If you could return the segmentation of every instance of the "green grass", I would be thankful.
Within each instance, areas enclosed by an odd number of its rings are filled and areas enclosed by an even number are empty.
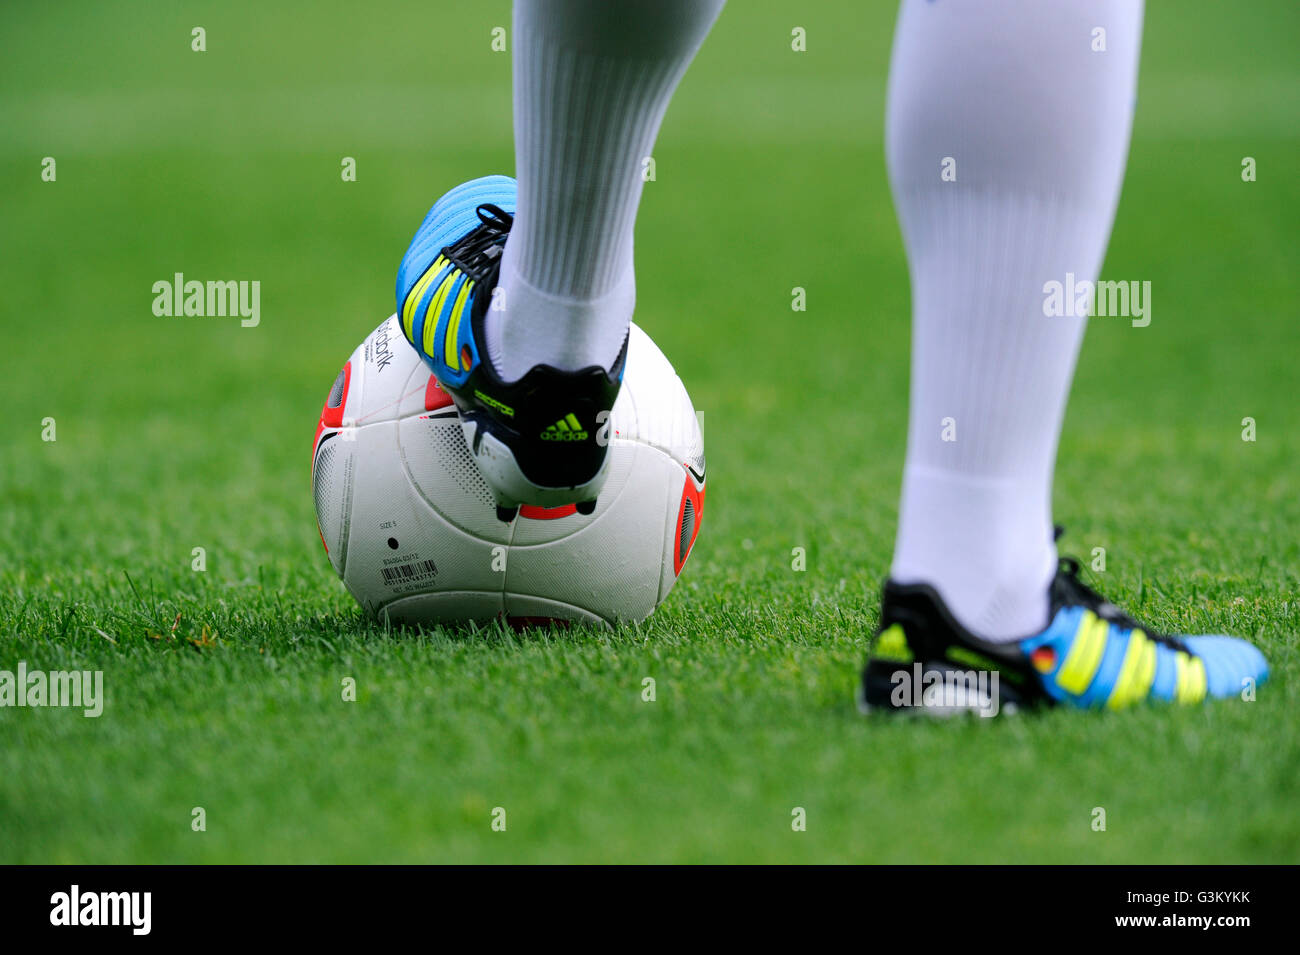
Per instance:
[[[1238,633],[1259,641],[1274,669],[1255,704],[937,724],[861,719],[851,701],[891,548],[906,418],[908,287],[882,161],[881,118],[893,5],[826,3],[792,21],[787,4],[744,0],[727,9],[669,111],[638,225],[639,320],[673,360],[704,414],[711,484],[705,525],[685,575],[665,606],[639,630],[393,634],[365,622],[320,553],[308,490],[308,445],[322,398],[344,356],[392,307],[393,270],[427,204],[454,182],[511,167],[508,56],[489,51],[490,27],[509,23],[506,3],[465,4],[437,15],[426,5],[268,5],[8,4],[0,12],[0,279],[7,410],[0,428],[0,669],[102,669],[109,702],[99,720],[66,710],[0,709],[0,861],[952,861],[1223,862],[1300,860],[1297,570],[1300,566],[1300,406],[1295,397],[1299,111],[1295,4],[1149,3],[1133,153],[1104,275],[1152,281],[1155,310],[1149,329],[1098,319],[1085,344],[1061,449],[1055,500],[1070,551],[1108,550],[1101,588],[1161,629]],[[154,318],[150,285],[174,272],[262,281],[262,324]],[[808,53],[789,52],[791,26],[808,28]],[[789,311],[794,285],[808,289],[807,315]],[[207,28],[208,53],[189,51],[194,25]],[[1258,182],[1240,181],[1241,157],[1257,158]],[[340,180],[341,157],[357,158],[358,182]],[[57,158],[57,182],[40,181],[41,157]],[[790,570],[794,546],[808,549],[807,572]],[[190,570],[193,547],[207,548],[207,571]],[[807,832],[791,831],[792,808],[807,809]],[[504,834],[488,826],[495,806],[508,810]],[[57,442],[40,440],[44,417],[57,419]],[[1240,440],[1245,416],[1257,419],[1258,441]],[[194,806],[207,810],[207,831],[190,831]],[[1107,809],[1107,832],[1090,829],[1095,806]],[[357,680],[357,702],[341,701],[344,677]],[[657,680],[657,701],[641,702],[644,677]]]

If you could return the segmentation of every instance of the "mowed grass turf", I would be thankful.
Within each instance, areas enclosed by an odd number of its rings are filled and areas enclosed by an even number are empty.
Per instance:
[[[938,724],[859,717],[851,701],[890,555],[906,423],[909,290],[882,160],[882,113],[893,4],[821,3],[809,9],[745,0],[726,10],[669,110],[637,226],[638,319],[674,362],[703,414],[711,477],[702,535],[675,592],[644,626],[600,632],[389,632],[364,620],[321,553],[309,492],[309,444],[321,403],[343,359],[392,308],[394,268],[427,206],[451,184],[511,167],[509,55],[491,51],[491,28],[509,25],[508,4],[173,4],[160,11],[129,3],[6,5],[0,12],[0,278],[6,408],[0,429],[0,669],[102,669],[108,703],[98,720],[71,710],[0,709],[0,862],[459,861],[808,861],[1295,862],[1300,856],[1297,634],[1300,420],[1297,398],[1297,7],[1289,2],[1149,4],[1133,150],[1104,277],[1152,282],[1152,325],[1095,319],[1084,346],[1061,448],[1055,500],[1066,552],[1107,551],[1100,589],[1164,631],[1235,632],[1260,643],[1274,670],[1255,703]],[[261,281],[261,323],[153,316],[151,285],[173,276]],[[807,29],[807,53],[790,51],[792,27]],[[807,312],[790,310],[794,287],[806,288]],[[205,28],[207,52],[191,51],[193,27]],[[341,180],[343,157],[356,159],[357,182]],[[57,160],[57,181],[40,179],[45,156]],[[1257,182],[1240,177],[1245,156],[1257,161]],[[191,570],[194,547],[206,548],[206,571]],[[506,809],[506,831],[490,828],[494,807]],[[642,701],[643,678],[657,681],[657,700]],[[342,701],[344,678],[356,680],[357,702]],[[44,418],[56,419],[57,441],[42,441]]]

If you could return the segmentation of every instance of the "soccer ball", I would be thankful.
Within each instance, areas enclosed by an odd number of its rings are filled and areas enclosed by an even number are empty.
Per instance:
[[[509,524],[499,519],[493,495],[468,454],[456,408],[403,335],[396,315],[381,324],[353,353],[330,389],[315,434],[311,479],[320,536],[335,571],[365,612],[398,625],[481,622],[502,618],[517,626],[569,620],[598,625],[642,621],[668,596],[699,532],[705,492],[705,464],[700,427],[687,392],[665,356],[639,327],[631,326],[623,385],[607,425],[611,470],[591,515],[580,514],[574,505],[553,508],[523,507]]]

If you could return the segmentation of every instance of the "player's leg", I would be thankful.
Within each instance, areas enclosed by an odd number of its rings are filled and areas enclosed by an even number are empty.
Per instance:
[[[512,33],[517,184],[501,176],[466,183],[438,201],[417,234],[399,272],[397,295],[405,332],[458,403],[471,452],[505,510],[518,503],[590,505],[603,483],[607,461],[604,422],[618,393],[635,294],[632,254],[634,220],[643,184],[643,159],[649,157],[669,100],[721,8],[723,0],[515,0]]]
[[[633,227],[644,182],[644,162],[651,152],[671,96],[722,7],[722,0],[641,0],[613,4],[600,0],[516,0],[514,11],[514,120],[518,206],[499,281],[506,307],[491,313],[487,326],[489,349],[505,380],[515,380],[539,363],[571,371],[592,365],[611,368],[623,345],[634,306]]]
[[[1075,702],[1116,704],[1149,695],[1187,700],[1239,691],[1242,678],[1261,678],[1267,670],[1257,650],[1239,641],[1209,645],[1154,641],[1058,566],[1051,514],[1051,485],[1057,443],[1084,322],[1082,317],[1047,317],[1044,308],[1045,282],[1096,280],[1119,197],[1134,106],[1142,14],[1138,0],[1005,0],[989,3],[903,1],[896,31],[888,97],[887,154],[891,183],[908,253],[913,293],[913,349],[909,437],[895,554],[883,609],[883,637],[875,666],[877,705],[897,662],[929,657],[960,669],[951,647],[1003,667],[1007,678],[1028,680],[1027,692]]]

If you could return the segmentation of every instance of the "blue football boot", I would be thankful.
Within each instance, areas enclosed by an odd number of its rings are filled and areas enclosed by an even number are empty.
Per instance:
[[[1246,697],[1268,677],[1269,669],[1263,654],[1248,641],[1228,636],[1161,636],[1121,611],[1079,580],[1079,562],[1064,557],[1050,588],[1050,622],[1043,631],[1011,642],[989,642],[976,637],[955,620],[936,591],[928,585],[885,582],[880,633],[863,674],[858,700],[863,711],[906,711],[940,715],[969,711],[990,715],[1026,706],[1047,705],[1117,709],[1145,701],[1197,704],[1211,698]]]
[[[423,357],[440,384],[456,402],[469,451],[493,491],[501,520],[512,520],[520,504],[550,507],[575,503],[581,513],[590,513],[608,472],[609,416],[620,388],[626,359],[627,341],[611,369],[594,366],[571,372],[537,364],[515,382],[503,382],[485,348],[484,318],[493,301],[505,243],[514,218],[516,187],[513,179],[498,175],[472,180],[449,191],[433,205],[401,261],[396,284],[397,309],[405,336]]]

